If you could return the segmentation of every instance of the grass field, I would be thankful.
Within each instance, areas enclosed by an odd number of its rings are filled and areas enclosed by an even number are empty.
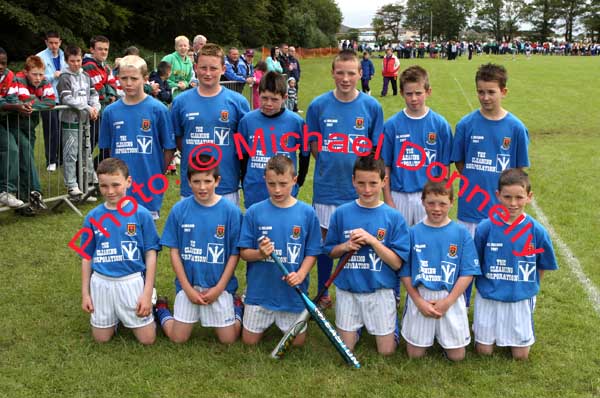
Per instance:
[[[527,363],[511,361],[508,350],[499,350],[490,358],[477,357],[470,346],[465,361],[455,365],[444,360],[438,346],[423,361],[408,360],[403,342],[394,356],[384,359],[375,354],[375,341],[367,336],[362,339],[355,352],[364,367],[360,370],[349,370],[313,324],[305,348],[294,350],[285,360],[277,362],[267,356],[281,335],[272,329],[262,344],[250,349],[239,343],[229,347],[220,346],[211,330],[196,329],[190,343],[175,346],[160,334],[155,346],[141,347],[129,331],[122,331],[110,344],[96,345],[90,337],[88,316],[80,310],[80,261],[66,245],[83,220],[64,207],[57,213],[31,218],[20,218],[11,212],[0,213],[0,312],[3,322],[0,331],[0,396],[12,397],[29,396],[133,396],[150,397],[198,395],[212,397],[312,396],[509,397],[600,397],[600,315],[594,311],[586,295],[570,271],[563,253],[558,252],[561,270],[545,275],[535,315],[537,341]],[[455,62],[428,59],[415,61],[430,71],[433,94],[428,104],[453,124],[478,104],[474,88],[474,73],[479,64],[490,61],[504,64],[509,70],[509,93],[504,106],[524,121],[530,132],[531,173],[536,200],[562,239],[568,244],[593,284],[600,287],[600,269],[596,263],[600,253],[597,242],[600,231],[600,208],[595,204],[599,194],[600,136],[599,57],[534,57],[530,60],[481,56],[468,63],[464,57]],[[305,110],[313,97],[332,88],[329,59],[311,59],[302,61],[303,78],[300,84],[300,108]],[[173,273],[164,251],[159,258],[157,289],[173,298]],[[403,107],[402,97],[380,98],[387,119]],[[172,183],[162,209],[169,209],[179,196]],[[371,85],[374,95],[381,90],[381,78],[377,74]],[[302,189],[301,198],[310,202],[309,188]],[[240,264],[237,274],[244,285],[244,265]],[[167,211],[157,225],[162,232]],[[403,59],[402,68],[413,63]],[[374,61],[379,72],[379,60]]]

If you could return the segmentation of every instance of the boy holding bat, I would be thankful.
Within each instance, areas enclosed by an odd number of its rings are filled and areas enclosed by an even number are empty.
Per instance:
[[[370,334],[375,335],[378,352],[383,355],[391,355],[396,349],[398,337],[396,303],[393,289],[397,282],[397,271],[408,258],[410,242],[407,226],[401,214],[379,200],[386,181],[385,166],[382,159],[377,159],[371,154],[357,159],[354,165],[352,180],[358,199],[345,204],[336,209],[333,213],[324,247],[325,252],[332,258],[337,258],[352,250],[356,251],[335,281],[336,289],[336,326],[341,337],[351,351],[359,338],[357,333],[364,325]]]
[[[274,323],[283,332],[287,331],[305,307],[299,296],[281,281],[283,275],[269,256],[275,251],[290,272],[284,279],[291,286],[299,285],[303,292],[307,293],[309,280],[308,275],[316,260],[316,256],[321,252],[319,224],[314,208],[294,198],[291,194],[297,178],[293,162],[286,156],[278,155],[268,160],[265,170],[265,177],[269,198],[255,204],[248,209],[243,221],[239,244],[241,258],[247,262],[247,286],[242,335],[242,341],[246,344],[257,344],[261,339],[265,330]],[[295,346],[304,343],[306,334],[304,330],[294,341]],[[260,242],[257,240],[262,236],[266,236]]]

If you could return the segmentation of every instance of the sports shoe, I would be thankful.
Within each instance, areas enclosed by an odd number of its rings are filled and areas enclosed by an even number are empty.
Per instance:
[[[3,204],[11,208],[18,208],[24,205],[24,202],[18,199],[13,195],[10,193],[6,192],[2,192],[1,194],[0,192],[0,204]]]
[[[68,188],[68,194],[71,196],[81,196],[83,193],[78,187]]]
[[[30,203],[33,207],[34,209],[39,210],[47,210],[48,208],[46,204],[44,203],[42,195],[39,191],[32,191],[30,194]]]
[[[36,215],[36,211],[35,210],[32,206],[31,204],[27,204],[22,207],[16,209],[17,214],[27,217],[32,217]]]
[[[165,296],[158,296],[156,300],[156,304],[154,305],[153,312],[154,317],[157,324],[162,326],[165,322],[173,318],[173,317],[169,308],[168,298]]]
[[[331,308],[333,304],[331,299],[330,296],[326,295],[328,296],[322,296],[318,303],[316,304],[321,308],[319,309],[325,310]]]
[[[55,172],[57,168],[57,164],[56,163],[52,163],[47,166],[47,171],[50,172]]]

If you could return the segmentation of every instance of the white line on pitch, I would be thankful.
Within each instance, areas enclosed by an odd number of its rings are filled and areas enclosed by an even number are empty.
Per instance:
[[[552,239],[566,259],[566,263],[586,292],[591,303],[595,311],[600,315],[600,291],[586,275],[583,270],[579,261],[572,252],[568,246],[559,236],[553,228],[543,211],[533,198],[531,205],[537,216],[538,221],[543,224],[548,231]]]
[[[470,110],[473,110],[474,108],[464,90],[462,86],[458,80],[453,75],[454,80],[457,84],[461,91],[463,96],[467,102],[469,106]]]

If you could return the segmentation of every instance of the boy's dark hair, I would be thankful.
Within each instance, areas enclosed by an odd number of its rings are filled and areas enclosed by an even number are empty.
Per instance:
[[[259,93],[262,93],[266,91],[269,91],[275,94],[280,94],[283,98],[287,93],[287,84],[284,76],[279,73],[274,71],[270,71],[263,76],[260,81],[259,86]]]
[[[213,176],[216,181],[220,176],[220,169],[218,164],[210,169],[205,169],[208,165],[212,165],[216,160],[211,156],[206,154],[202,154],[198,156],[198,160],[202,164],[197,166],[195,157],[191,158],[187,170],[187,176],[188,182],[195,174],[202,173],[208,173]]]
[[[122,160],[118,158],[106,158],[100,162],[96,171],[97,175],[107,174],[109,175],[122,174],[125,178],[129,178],[129,170],[127,164]]]
[[[294,177],[297,175],[293,161],[289,157],[279,154],[269,159],[265,168],[265,176],[268,170],[274,171],[278,175],[282,175],[288,172]]]
[[[93,36],[90,40],[90,48],[95,48],[95,44],[98,42],[110,43],[109,39],[105,36],[101,35],[96,35],[98,36]]]
[[[361,69],[361,64],[358,59],[357,55],[355,51],[351,49],[347,49],[339,52],[334,58],[332,62],[332,70],[336,69],[335,68],[335,64],[338,62],[349,61],[355,61],[358,65],[359,72]]]
[[[525,189],[528,194],[531,192],[531,184],[527,173],[519,168],[512,168],[506,170],[501,173],[498,183],[498,192],[500,192],[504,186],[508,186],[517,185],[521,186]]]
[[[259,61],[255,66],[255,70],[259,70],[265,72],[268,70],[267,65],[265,61]]]
[[[133,46],[129,46],[124,50],[123,57],[127,56],[128,55],[140,55],[140,51],[137,47]]]
[[[374,153],[370,153],[365,156],[359,156],[355,162],[353,168],[352,176],[354,176],[357,170],[362,171],[373,171],[378,172],[381,179],[383,180],[386,176],[385,169],[385,165],[383,159],[380,157],[376,159]]]
[[[66,59],[68,59],[69,56],[81,56],[82,54],[81,48],[77,46],[75,46],[69,45],[65,50],[64,54]]]
[[[3,54],[8,55],[5,49],[1,47],[0,48],[0,54]]]
[[[213,43],[206,43],[200,51],[199,56],[208,56],[219,57],[221,60],[221,65],[225,64],[224,56],[224,52],[222,48],[218,45]]]
[[[443,181],[436,182],[429,180],[425,184],[422,192],[421,199],[424,200],[428,194],[434,194],[444,196],[448,196],[451,202],[453,202],[454,198],[453,188],[452,184],[448,184],[448,179],[444,179]]]
[[[429,90],[430,86],[428,75],[426,70],[420,66],[415,65],[406,69],[401,73],[400,78],[400,91],[403,92],[405,83],[418,83],[422,82],[425,90]]]
[[[45,39],[48,40],[50,38],[56,38],[60,39],[60,34],[58,32],[54,31],[47,31],[45,35]]]
[[[475,79],[476,85],[478,81],[490,82],[497,81],[500,89],[504,89],[506,86],[508,78],[508,74],[506,70],[503,66],[495,64],[490,63],[484,64],[479,67],[476,74]]]
[[[166,76],[168,75],[168,71],[172,69],[171,64],[165,61],[161,61],[157,66],[157,69],[159,76]]]

